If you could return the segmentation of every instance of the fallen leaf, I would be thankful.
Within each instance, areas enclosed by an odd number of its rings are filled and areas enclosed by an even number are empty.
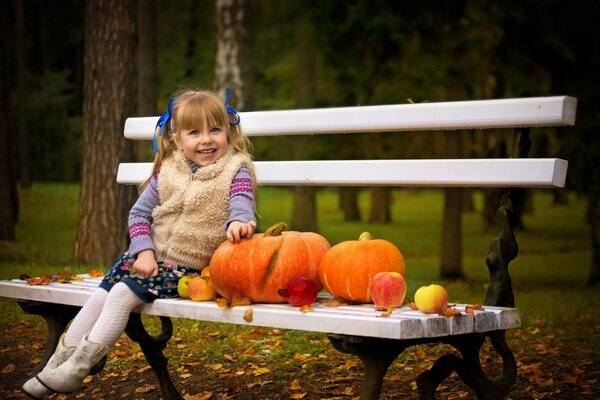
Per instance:
[[[289,389],[292,390],[301,390],[301,387],[298,379],[294,379],[291,383]]]
[[[300,311],[304,313],[308,312],[313,311],[313,307],[310,305],[304,305],[300,307]]]
[[[473,315],[475,310],[482,311],[484,311],[484,308],[479,304],[475,304],[471,305],[467,305],[465,308],[465,312],[468,314],[469,314]]]
[[[26,280],[28,285],[34,286],[41,285],[48,285],[52,282],[52,278],[47,275],[46,275],[38,277],[30,278]]]
[[[7,374],[13,372],[16,368],[16,366],[14,364],[10,363],[11,364],[7,364],[0,372],[3,374]]]
[[[253,320],[253,310],[252,308],[248,308],[244,313],[243,318],[246,322],[251,323]]]
[[[232,356],[228,354],[223,354],[223,356],[222,356],[226,361],[230,362],[234,362],[236,361],[234,356]]]
[[[213,393],[211,392],[204,392],[194,395],[189,395],[184,397],[184,400],[208,400],[212,398],[213,397]]]
[[[270,369],[269,369],[265,367],[261,367],[263,368],[258,368],[254,370],[254,376],[260,376],[271,372]]]
[[[306,395],[308,393],[295,393],[297,394],[293,394],[289,397],[292,399],[303,399]]]
[[[215,363],[213,364],[207,364],[206,366],[211,369],[216,371],[221,369],[223,366],[224,365],[219,363]]]
[[[249,305],[252,304],[249,298],[247,297],[234,297],[232,300],[230,305],[228,306],[231,308],[237,306]]]
[[[325,307],[333,307],[346,306],[350,304],[341,299],[337,298],[333,298],[323,302],[322,305]]]
[[[116,350],[112,352],[112,355],[115,357],[124,357],[128,356],[128,352],[123,350]]]
[[[453,307],[447,307],[439,314],[446,317],[451,317],[461,315],[461,312]]]
[[[91,278],[95,278],[102,277],[104,276],[104,272],[100,270],[92,270],[88,272],[88,274]]]
[[[156,389],[156,386],[154,385],[149,384],[147,385],[146,385],[136,388],[135,392],[138,393],[147,393],[152,391]]]
[[[228,303],[227,299],[220,297],[215,300],[215,301],[217,305],[221,308],[228,308]]]

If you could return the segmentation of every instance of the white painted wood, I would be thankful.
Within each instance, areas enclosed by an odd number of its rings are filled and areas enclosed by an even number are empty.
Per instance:
[[[575,123],[577,99],[569,96],[544,97],[426,103],[371,106],[363,106],[313,109],[241,112],[240,116],[245,134],[251,136],[312,134],[360,132],[447,130],[551,126],[569,126]],[[125,136],[130,139],[152,139],[158,117],[127,118],[125,125]]]
[[[513,308],[485,307],[485,311],[476,311],[474,316],[464,313],[465,305],[457,305],[456,309],[462,312],[461,316],[449,318],[432,314],[426,314],[404,307],[395,309],[388,318],[381,318],[382,313],[369,304],[337,307],[327,307],[315,302],[313,311],[302,313],[298,308],[283,304],[256,304],[225,309],[218,307],[215,302],[196,302],[180,299],[160,299],[151,304],[139,306],[138,311],[151,315],[163,316],[276,328],[398,339],[427,338],[520,327],[520,311]],[[100,281],[100,278],[91,278],[83,276],[85,281],[68,284],[56,283],[46,286],[30,286],[21,280],[0,281],[0,296],[9,298],[41,301],[55,303],[82,306]],[[246,322],[243,318],[245,311],[252,307],[253,313],[253,322]],[[320,302],[331,298],[325,295],[319,298]]]
[[[262,185],[276,186],[283,185],[330,186],[394,186],[447,187],[451,186],[470,187],[519,187],[542,188],[564,187],[568,164],[565,160],[554,158],[547,159],[452,159],[420,160],[383,160],[283,161],[255,162],[258,183]],[[152,163],[121,163],[118,170],[117,181],[123,184],[140,184],[151,174]]]

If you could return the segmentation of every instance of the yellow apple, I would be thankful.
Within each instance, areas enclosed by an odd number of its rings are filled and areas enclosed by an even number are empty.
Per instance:
[[[216,297],[216,292],[212,286],[210,282],[210,278],[202,276],[196,276],[191,279],[189,286],[189,295],[192,300],[197,301],[201,301],[214,300]]]
[[[441,313],[447,308],[448,302],[448,294],[446,290],[442,285],[432,284],[427,286],[423,286],[418,289],[415,294],[414,299],[415,304],[419,310],[425,313]]]
[[[190,297],[189,292],[189,284],[193,276],[191,275],[186,275],[182,277],[181,277],[178,283],[178,287],[177,287],[179,295],[182,298],[188,298]]]
[[[405,297],[407,289],[406,281],[400,273],[396,272],[379,272],[372,277],[370,284],[370,294],[375,305],[382,308],[391,308],[401,306]]]

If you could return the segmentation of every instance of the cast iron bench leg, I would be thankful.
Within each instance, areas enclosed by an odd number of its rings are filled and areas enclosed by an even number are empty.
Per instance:
[[[365,375],[360,397],[361,400],[377,400],[379,397],[384,377],[390,365],[410,344],[404,341],[367,337],[332,334],[328,334],[328,337],[333,346],[339,351],[356,355],[360,358],[363,364]]]
[[[505,341],[505,331],[496,331],[484,335],[480,334],[463,335],[447,338],[442,341],[449,344],[461,352],[462,358],[451,354],[447,354],[439,358],[434,364],[431,369],[420,374],[417,380],[420,398],[424,400],[435,399],[435,393],[437,386],[450,376],[451,372],[456,371],[460,379],[475,391],[479,399],[490,400],[498,400],[506,398],[516,380],[517,372],[516,362],[512,353]],[[503,370],[501,375],[490,379],[485,374],[481,366],[479,354],[486,337],[489,337],[494,348],[503,360]]]
[[[125,332],[131,339],[139,344],[145,357],[155,373],[159,382],[163,400],[180,400],[181,396],[173,383],[168,370],[168,358],[164,356],[163,351],[172,335],[173,329],[172,323],[170,317],[160,317],[161,323],[161,332],[154,336],[149,334],[144,327],[140,314],[136,313],[131,313]]]

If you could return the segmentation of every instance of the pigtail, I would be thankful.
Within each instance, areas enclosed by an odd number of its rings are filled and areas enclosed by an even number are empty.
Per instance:
[[[161,115],[155,128],[153,140],[153,144],[155,155],[152,172],[148,178],[140,185],[139,190],[141,192],[147,187],[153,177],[159,171],[163,161],[170,155],[171,155],[176,148],[173,138],[173,110],[176,97],[172,97],[169,101],[166,113]]]

